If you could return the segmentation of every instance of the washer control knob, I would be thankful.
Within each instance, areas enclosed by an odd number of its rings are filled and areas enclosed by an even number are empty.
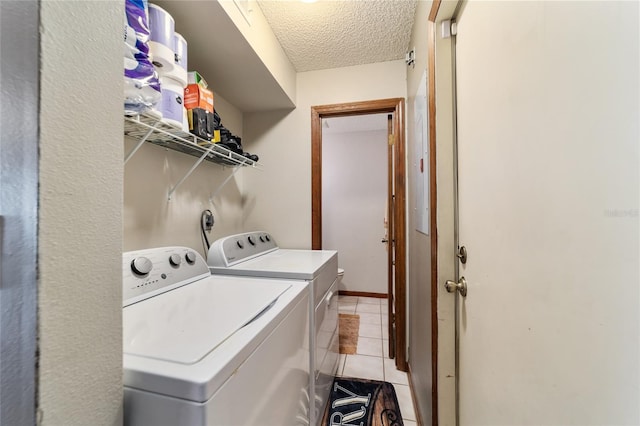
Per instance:
[[[260,236],[259,239],[263,244],[265,241],[264,236]]]
[[[153,265],[150,259],[143,257],[136,257],[131,263],[131,268],[134,273],[138,275],[147,275],[152,269]]]
[[[188,264],[193,264],[195,263],[197,258],[195,252],[191,251],[188,251],[185,256],[185,258]]]
[[[172,254],[169,258],[169,261],[172,266],[179,266],[181,262],[181,258],[180,255],[176,254]]]
[[[237,242],[237,246],[241,249],[245,248],[244,247],[244,244],[239,240]]]
[[[265,239],[267,242],[271,241],[271,240],[268,234],[265,234]]]
[[[248,242],[253,246],[255,246],[256,245],[255,238],[252,236],[248,236]]]

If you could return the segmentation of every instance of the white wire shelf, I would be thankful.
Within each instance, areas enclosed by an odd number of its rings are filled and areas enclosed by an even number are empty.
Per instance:
[[[145,142],[157,145],[199,158],[188,172],[169,190],[168,199],[171,200],[171,196],[176,190],[193,172],[204,160],[234,168],[233,172],[214,192],[211,198],[222,189],[240,167],[262,168],[258,163],[217,143],[213,143],[165,123],[156,117],[143,114],[136,115],[125,115],[124,134],[137,140],[137,144],[128,152],[124,159],[125,165]]]
[[[258,163],[223,146],[206,140],[167,124],[155,117],[143,114],[125,116],[125,123],[124,134],[138,140],[138,144],[125,156],[125,163],[130,159],[144,142],[147,142],[197,157],[206,154],[204,160],[228,166],[248,166],[257,168],[261,167]]]

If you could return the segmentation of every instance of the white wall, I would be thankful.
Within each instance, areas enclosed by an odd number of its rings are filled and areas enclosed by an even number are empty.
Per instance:
[[[197,160],[195,157],[146,143],[134,155],[125,166],[124,195],[124,233],[123,250],[127,251],[155,247],[176,245],[190,247],[197,250],[206,258],[200,227],[201,212],[209,208],[214,214],[215,224],[208,236],[210,243],[218,238],[243,231],[242,198],[242,176],[246,173],[260,173],[252,169],[240,169],[210,202],[211,195],[232,172],[232,168],[204,161],[172,195],[171,201],[167,197],[168,193]],[[242,137],[243,113],[216,93],[214,103],[225,127],[237,135]],[[135,139],[125,138],[125,153],[135,146]]]
[[[41,54],[40,59],[40,154],[38,264],[39,353],[38,372],[38,423],[45,425],[114,425],[122,422],[122,341],[121,322],[122,178],[123,174],[122,61],[104,59],[122,56],[123,2],[109,1],[91,2],[44,1],[40,5]]]
[[[405,65],[403,60],[389,62],[301,73],[297,77],[297,108],[291,111],[279,111],[245,114],[244,121],[245,140],[248,150],[259,155],[265,168],[263,172],[245,174],[245,182],[247,190],[245,202],[245,230],[265,229],[272,233],[281,247],[294,248],[311,248],[311,106],[400,97],[406,97]]]
[[[385,234],[384,219],[386,215],[388,190],[388,179],[387,175],[388,147],[386,130],[376,130],[339,133],[335,134],[324,132],[322,142],[322,233],[323,249],[339,250],[339,266],[347,272],[342,281],[340,290],[388,294],[387,257],[386,245],[380,242]],[[358,117],[349,117],[349,120],[358,120]]]

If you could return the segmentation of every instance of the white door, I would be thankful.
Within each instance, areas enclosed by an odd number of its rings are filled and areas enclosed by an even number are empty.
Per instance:
[[[511,425],[640,424],[639,235],[639,11],[638,2],[496,2],[468,1],[458,17],[456,42],[460,244],[468,249],[468,261],[459,267],[468,284],[467,298],[459,296],[459,424]]]

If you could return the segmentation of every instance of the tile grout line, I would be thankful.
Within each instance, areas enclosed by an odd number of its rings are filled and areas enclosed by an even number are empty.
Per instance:
[[[385,382],[387,381],[386,374],[385,364],[384,347],[384,336],[382,332],[383,327],[382,318],[382,305],[381,303],[379,308],[380,314],[381,334],[381,348],[382,352],[381,353],[382,355],[381,360],[382,358],[383,377]]]
[[[381,359],[382,365],[382,371],[383,381],[387,381],[386,375],[385,362],[386,358],[384,354],[384,343],[385,341],[383,333],[382,334],[385,325],[383,321],[382,303],[379,304],[380,326],[381,336],[380,343],[382,346],[382,356],[362,355],[360,356],[369,356]],[[355,304],[355,313],[358,314],[357,308],[360,303],[360,298],[358,297]],[[402,416],[403,421],[416,423],[416,421],[406,417]],[[349,355],[345,355],[342,374],[344,370],[346,367],[346,360]],[[390,382],[395,389],[398,386],[407,386],[397,383],[392,383]],[[413,409],[413,416],[416,416],[415,412],[415,408],[412,400],[411,405]]]
[[[386,369],[385,362],[386,358],[384,355],[384,333],[383,335],[384,325],[382,316],[382,306],[380,309],[380,316],[381,316],[380,320],[381,326],[381,330],[383,350],[383,354],[382,358],[383,364],[383,376],[386,382]],[[405,419],[403,415],[403,421],[406,420],[411,420],[409,419]],[[392,384],[395,389],[396,385],[397,384]],[[415,412],[413,414],[414,418],[415,416]],[[415,411],[415,407],[414,406],[414,411]]]

